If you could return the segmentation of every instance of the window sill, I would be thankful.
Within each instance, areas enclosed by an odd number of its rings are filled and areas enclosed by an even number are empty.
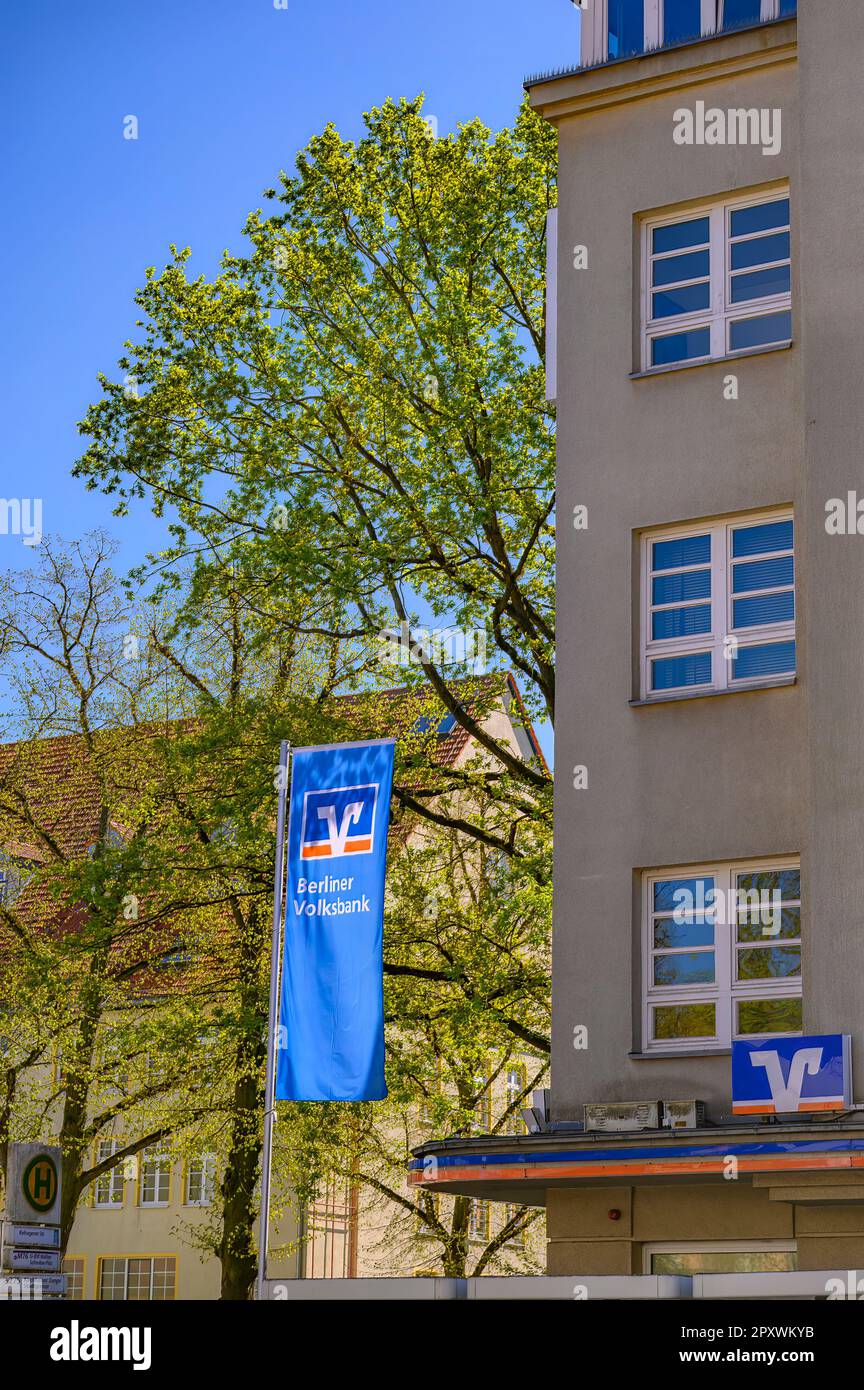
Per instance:
[[[628,701],[631,708],[639,708],[683,701],[717,698],[764,690],[771,690],[797,685],[797,676],[790,676],[767,682],[756,682],[741,684],[722,690],[709,690],[675,693],[667,695],[659,695],[644,699],[636,699]]]
[[[731,1057],[731,1047],[707,1048],[660,1051],[631,1051],[628,1055],[631,1060],[669,1060],[677,1058],[716,1057]]]
[[[763,356],[790,350],[794,344],[794,339],[783,343],[741,351],[723,356],[658,366],[630,373],[628,378],[634,381],[667,374],[709,367],[747,359],[757,356]]]

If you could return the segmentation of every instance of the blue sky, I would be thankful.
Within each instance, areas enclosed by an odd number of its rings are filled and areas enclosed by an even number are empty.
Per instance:
[[[513,119],[525,74],[578,59],[580,16],[569,0],[291,0],[277,10],[272,0],[34,0],[5,7],[1,77],[6,215],[1,224],[5,319],[0,366],[7,390],[0,495],[43,498],[43,530],[72,538],[101,523],[119,538],[124,569],[161,544],[162,526],[141,506],[127,520],[112,519],[110,502],[69,476],[83,442],[75,429],[89,401],[98,399],[97,371],[113,375],[123,341],[135,331],[132,297],[147,265],[165,263],[170,241],[193,247],[193,269],[212,274],[224,249],[241,245],[240,227],[278,173],[329,119],[349,137],[359,132],[362,112],[386,98],[426,92],[426,110],[437,116],[442,133],[476,114],[494,129]],[[20,538],[0,535],[0,568],[19,567],[33,556]],[[123,139],[123,117],[132,114],[140,121],[138,141]]]
[[[0,497],[43,498],[43,530],[72,539],[101,524],[121,541],[118,565],[126,570],[162,544],[163,526],[140,504],[126,520],[111,517],[111,500],[87,491],[69,473],[83,443],[75,425],[98,394],[97,371],[113,376],[123,342],[135,332],[133,295],[148,265],[164,265],[170,242],[193,247],[192,271],[213,274],[224,248],[238,249],[244,218],[312,136],[331,119],[347,137],[360,133],[362,112],[390,97],[426,95],[426,111],[437,117],[441,134],[474,115],[496,129],[513,120],[527,73],[574,63],[579,54],[579,12],[566,0],[288,0],[285,10],[268,0],[33,0],[5,7],[0,82],[6,216],[0,223],[6,323],[0,344],[0,371],[7,390]],[[17,537],[0,534],[0,570],[29,563],[35,553]],[[138,117],[138,140],[123,139],[124,117]]]

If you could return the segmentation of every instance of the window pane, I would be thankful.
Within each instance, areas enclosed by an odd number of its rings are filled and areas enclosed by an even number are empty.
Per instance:
[[[711,535],[698,535],[678,538],[666,541],[654,542],[652,548],[652,569],[657,570],[668,570],[688,567],[695,564],[710,563],[711,555]]]
[[[653,250],[655,254],[662,254],[693,246],[705,245],[709,239],[709,217],[701,217],[692,220],[656,227],[653,231]]]
[[[712,667],[711,652],[652,661],[652,690],[656,691],[669,690],[684,687],[692,687],[710,684]]]
[[[651,345],[651,361],[653,366],[663,366],[685,361],[710,356],[710,329],[707,327],[653,339]]]
[[[654,640],[664,640],[677,637],[708,633],[711,629],[711,605],[698,605],[694,607],[665,610],[652,614],[652,635]],[[763,600],[755,599],[746,602],[759,602]]]
[[[712,920],[704,914],[699,914],[686,921],[676,921],[674,917],[657,918],[654,922],[654,948],[676,948],[706,946],[714,946],[714,926]]]
[[[769,870],[748,872],[738,875],[738,888],[740,892],[772,892],[779,891],[784,901],[800,900],[800,869],[788,869],[786,870]]]
[[[758,24],[761,20],[761,0],[723,0],[723,27],[729,28],[737,25]]]
[[[665,604],[711,597],[711,573],[709,569],[687,571],[683,573],[659,576],[654,578],[652,584],[652,600],[654,604]],[[752,584],[751,588],[758,587]]]
[[[754,205],[734,210],[730,218],[730,230],[732,238],[750,235],[780,227],[788,227],[790,220],[790,202],[789,197],[767,203]]]
[[[754,679],[762,676],[794,673],[796,668],[796,645],[794,641],[740,648],[733,662],[733,679]]]
[[[608,7],[609,58],[621,57],[644,51],[644,0],[609,0]]]
[[[780,313],[747,320],[739,320],[731,325],[730,338],[730,351],[734,351],[786,342],[792,338],[792,320],[791,311],[785,311]]]
[[[740,942],[766,941],[766,939],[799,940],[801,931],[800,907],[782,907],[777,913],[770,906],[763,910],[755,909],[742,910],[739,915],[737,930],[737,937]]]
[[[707,951],[658,956],[654,960],[654,985],[676,985],[713,984],[715,980],[715,957],[713,951]]]
[[[714,877],[666,880],[656,882],[653,887],[653,908],[657,912],[699,909],[703,907],[712,908],[714,899]]]
[[[122,1301],[125,1296],[125,1260],[108,1258],[101,1261],[100,1270],[100,1299],[107,1301]]]
[[[710,276],[710,253],[705,250],[653,261],[653,282],[654,287],[668,285]]]
[[[701,36],[701,0],[664,0],[664,44],[670,44]]]
[[[770,1251],[692,1252],[651,1254],[651,1273],[688,1276],[696,1274],[757,1273],[790,1272],[796,1271],[798,1267],[796,1252]]]
[[[794,617],[794,595],[790,590],[783,593],[752,597],[735,601],[733,605],[734,612],[733,620],[735,629],[764,625],[777,622],[792,621]]]
[[[172,1300],[175,1294],[176,1272],[176,1260],[173,1256],[172,1257],[158,1258],[153,1261],[153,1274],[152,1295],[153,1301],[163,1301]]]
[[[794,524],[791,519],[747,527],[736,527],[733,532],[732,549],[733,558],[793,549],[794,533]]]
[[[738,564],[733,567],[733,592],[737,594],[763,589],[777,588],[794,583],[794,558],[790,555],[767,560]],[[688,595],[688,597],[698,597],[698,595]]]
[[[796,15],[797,11],[797,0],[781,0],[780,7],[780,17],[790,17]]]
[[[733,304],[789,292],[791,288],[791,269],[788,264],[763,269],[752,273],[733,276],[731,288],[732,292],[731,297]]]
[[[666,1040],[692,1038],[713,1038],[716,1032],[715,1013],[716,1006],[712,1003],[658,1007],[653,1010],[655,1040]]]
[[[129,1301],[150,1301],[150,1259],[130,1259],[129,1264],[129,1271],[128,1294]]]
[[[739,270],[778,261],[787,260],[790,256],[790,232],[784,232],[733,243],[731,247],[731,269]]]
[[[738,1034],[796,1033],[801,1031],[803,1019],[803,1006],[801,998],[754,1000],[741,1000],[738,1004]]]
[[[738,951],[738,980],[747,980],[794,977],[801,974],[801,953],[800,946],[787,946],[765,948],[745,949]]]
[[[710,289],[707,281],[702,283],[654,294],[652,298],[652,316],[655,320],[707,309],[710,302]]]

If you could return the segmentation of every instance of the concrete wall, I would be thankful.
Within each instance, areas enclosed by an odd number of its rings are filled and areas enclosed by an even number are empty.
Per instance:
[[[808,635],[809,834],[807,919],[811,945],[805,959],[805,1022],[809,1028],[825,1027],[854,1034],[859,1076],[864,1079],[862,982],[864,971],[864,742],[862,735],[864,677],[864,536],[828,536],[825,527],[825,502],[855,489],[864,499],[864,305],[861,286],[864,269],[864,197],[860,173],[864,135],[860,91],[864,51],[864,9],[859,0],[832,0],[831,4],[800,0],[801,177],[800,182],[801,279],[805,287],[802,320],[807,482],[799,531],[807,547],[807,573],[800,598]]]
[[[636,536],[640,529],[784,504],[804,506],[801,310],[795,303],[794,348],[633,380],[639,327],[637,217],[656,209],[792,180],[793,210],[800,203],[797,173],[798,108],[793,25],[776,25],[588,73],[558,84],[559,114],[572,99],[584,109],[560,118],[559,302],[558,309],[559,515],[557,775],[552,1094],[553,1119],[579,1118],[585,1100],[701,1097],[714,1115],[729,1109],[729,1056],[636,1060],[627,1055],[641,1046],[638,875],[643,868],[802,852],[807,873],[807,630],[813,599],[805,606],[801,629],[800,679],[797,686],[632,708],[638,626]],[[680,147],[673,142],[673,111],[699,99],[716,107],[780,107],[783,115],[783,152],[768,158],[757,147]],[[811,955],[807,978],[807,1027],[851,1026],[853,1009],[837,1012],[829,988],[814,979]],[[568,520],[579,503],[589,508],[588,530],[574,531]],[[580,763],[588,766],[589,788],[575,791],[570,770]],[[710,64],[729,59],[742,71],[704,78]],[[588,246],[588,270],[572,270],[572,246]],[[724,400],[724,380],[731,371],[739,378],[739,400]],[[588,1026],[588,1050],[573,1050],[573,1028]],[[794,281],[800,283],[800,238],[793,230]],[[847,966],[864,966],[864,933]],[[804,557],[798,583],[805,594],[811,578]],[[661,87],[649,95],[631,85],[638,79]],[[814,937],[821,925],[810,911],[805,930]],[[831,679],[821,705],[838,700]],[[760,65],[747,71],[746,54],[757,53]]]
[[[864,1260],[864,1204],[831,1201],[831,1184],[822,1176],[807,1175],[813,1190],[799,1203],[781,1187],[756,1186],[744,1181],[707,1185],[671,1183],[653,1185],[549,1190],[548,1197],[548,1275],[642,1275],[644,1245],[662,1242],[697,1245],[707,1242],[795,1242],[799,1270],[860,1269]],[[621,1213],[613,1221],[609,1212]]]

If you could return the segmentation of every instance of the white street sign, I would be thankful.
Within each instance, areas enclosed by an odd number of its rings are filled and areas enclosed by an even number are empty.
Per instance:
[[[56,1274],[60,1269],[60,1252],[55,1250],[27,1249],[12,1247],[5,1247],[4,1252],[4,1262],[7,1268],[14,1272],[41,1273]]]
[[[39,1300],[44,1298],[65,1297],[67,1286],[67,1275],[0,1275],[0,1301]]]
[[[8,1222],[4,1224],[3,1237],[3,1243],[8,1246],[56,1250],[60,1249],[60,1240],[61,1232],[59,1226],[43,1226]]]

